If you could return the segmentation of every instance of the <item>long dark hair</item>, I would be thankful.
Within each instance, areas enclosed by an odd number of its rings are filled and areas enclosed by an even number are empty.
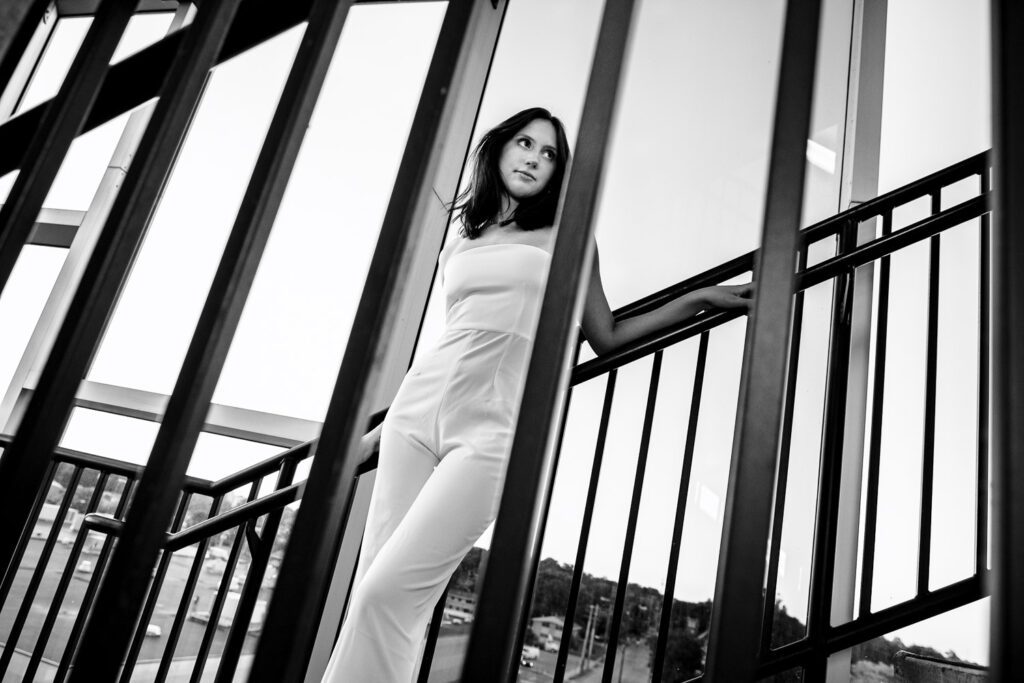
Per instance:
[[[562,122],[545,108],[534,107],[518,112],[493,128],[483,136],[473,153],[473,174],[469,185],[456,199],[453,206],[454,217],[462,222],[461,235],[474,240],[485,227],[496,220],[502,208],[502,200],[506,189],[499,172],[499,158],[504,145],[519,131],[534,120],[540,119],[550,121],[556,133],[556,165],[554,173],[543,190],[536,195],[520,201],[513,213],[502,225],[515,221],[523,230],[533,230],[553,224],[565,171],[569,161],[570,149]]]

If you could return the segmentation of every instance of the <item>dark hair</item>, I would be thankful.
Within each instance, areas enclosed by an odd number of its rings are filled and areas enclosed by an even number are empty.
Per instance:
[[[556,165],[554,173],[542,192],[519,202],[514,212],[502,225],[515,221],[523,230],[532,230],[553,225],[563,179],[570,155],[570,149],[562,122],[545,108],[534,107],[518,112],[488,131],[479,142],[473,154],[474,166],[470,184],[453,202],[454,217],[462,221],[461,235],[470,239],[476,238],[485,227],[496,220],[502,208],[502,199],[506,189],[499,172],[499,158],[504,145],[519,131],[535,119],[548,120],[555,128],[556,144]]]

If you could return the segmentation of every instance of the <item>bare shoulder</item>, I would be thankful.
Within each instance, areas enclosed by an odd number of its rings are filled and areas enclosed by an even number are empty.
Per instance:
[[[443,271],[448,259],[458,250],[459,244],[465,240],[459,233],[457,229],[453,227],[448,238],[439,255],[438,260],[439,268]]]

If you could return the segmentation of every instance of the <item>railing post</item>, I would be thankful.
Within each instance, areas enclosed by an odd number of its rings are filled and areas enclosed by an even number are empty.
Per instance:
[[[752,681],[756,669],[764,601],[763,582],[777,460],[791,330],[793,284],[805,173],[805,147],[810,123],[821,0],[791,0],[787,4],[762,241],[755,262],[757,293],[747,330],[739,402],[707,656],[705,681]]]
[[[608,0],[604,9],[572,167],[556,223],[557,236],[533,348],[544,350],[531,356],[517,423],[527,427],[515,431],[502,497],[462,676],[463,682],[500,682],[513,680],[518,670],[518,655],[539,552],[542,514],[552,486],[555,444],[569,381],[570,363],[575,346],[576,322],[588,284],[594,246],[592,234],[604,163],[615,111],[616,99],[633,21],[635,3],[631,0]]]
[[[994,138],[994,204],[991,243],[992,265],[992,430],[991,437],[993,497],[992,544],[991,657],[993,681],[1024,681],[1024,656],[1020,646],[1024,639],[1024,495],[1024,419],[1024,345],[1020,344],[1024,330],[1024,192],[1024,131],[1020,126],[1024,110],[1024,6],[1018,0],[994,0],[991,14],[992,42]]]
[[[337,555],[338,542],[347,517],[356,469],[355,451],[368,417],[385,391],[382,379],[392,372],[395,363],[409,360],[400,341],[403,301],[421,295],[422,283],[409,275],[425,250],[437,247],[437,235],[428,228],[438,215],[434,184],[462,168],[506,5],[466,0],[452,0],[448,6],[377,244],[312,465],[254,661],[250,681],[303,681]]]
[[[861,487],[865,453],[865,427],[869,403],[868,384],[871,338],[871,320],[875,264],[870,264],[855,270],[852,279],[852,304],[843,435],[840,480],[830,623],[844,623],[854,619],[862,493]],[[855,0],[846,122],[847,126],[843,157],[843,177],[839,209],[845,210],[877,196],[881,137],[881,122],[887,11],[887,0]],[[850,679],[851,650],[844,650],[828,657],[827,675],[829,683],[847,683]],[[875,238],[878,220],[874,219],[856,225],[856,245]]]

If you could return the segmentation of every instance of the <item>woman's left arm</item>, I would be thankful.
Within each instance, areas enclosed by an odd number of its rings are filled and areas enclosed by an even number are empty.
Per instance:
[[[601,279],[598,253],[595,245],[589,286],[581,324],[587,339],[595,353],[603,355],[621,346],[709,309],[743,309],[746,313],[750,307],[753,290],[752,283],[730,286],[715,286],[693,291],[670,301],[651,311],[616,322],[608,304]]]

